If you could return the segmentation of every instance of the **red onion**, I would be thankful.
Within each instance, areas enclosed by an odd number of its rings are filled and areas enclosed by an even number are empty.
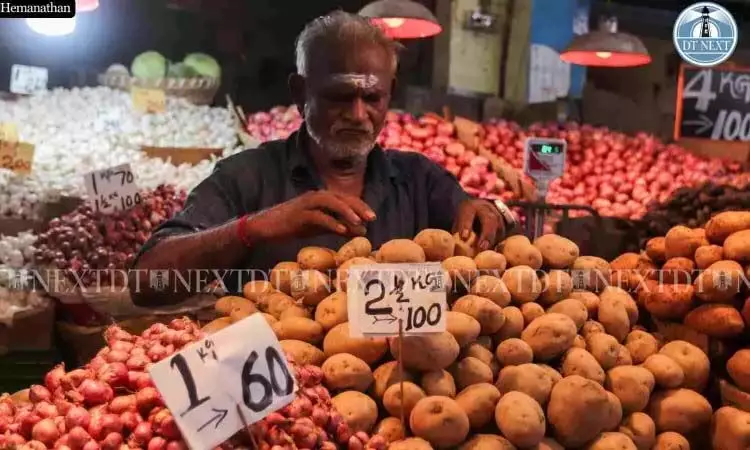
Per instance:
[[[167,440],[161,437],[154,437],[149,441],[148,445],[147,450],[166,450],[167,446]]]
[[[156,388],[152,387],[147,387],[142,389],[136,393],[136,400],[137,408],[142,414],[146,415],[155,407],[164,405]]]
[[[51,392],[45,387],[40,385],[31,385],[29,393],[29,400],[34,403],[45,401],[47,402],[51,400],[52,396]]]
[[[65,373],[64,365],[58,365],[46,374],[44,380],[45,385],[48,390],[53,392],[61,387],[61,380]]]
[[[117,414],[121,414],[127,411],[136,411],[136,394],[129,394],[131,395],[119,396],[114,398],[109,404],[108,409],[110,413]]]
[[[58,412],[57,407],[53,404],[46,401],[43,401],[38,403],[34,406],[34,410],[40,417],[45,418],[53,418],[57,416]]]
[[[91,440],[91,437],[87,431],[83,427],[77,426],[69,430],[68,437],[68,441],[70,446],[74,448],[80,448],[84,446],[87,442]]]
[[[78,390],[83,396],[85,403],[90,406],[98,405],[109,402],[113,397],[113,392],[111,387],[105,383],[89,379],[85,379],[81,384]]]
[[[131,447],[142,447],[148,444],[152,440],[153,434],[152,425],[148,422],[142,422],[133,430],[128,440],[128,445]]]
[[[117,387],[125,385],[128,383],[128,370],[125,364],[121,362],[112,362],[102,366],[97,372],[97,378],[101,381],[106,383],[113,387]]]
[[[31,434],[32,439],[36,440],[48,445],[52,445],[60,436],[60,434],[57,427],[52,419],[47,418],[40,421],[33,426]]]

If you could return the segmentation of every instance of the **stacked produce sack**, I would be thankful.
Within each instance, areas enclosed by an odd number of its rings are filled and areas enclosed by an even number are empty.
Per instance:
[[[476,252],[472,245],[442,230],[423,230],[412,240],[391,240],[375,252],[365,238],[356,238],[338,250],[309,247],[301,250],[296,261],[282,262],[271,271],[270,280],[253,280],[244,287],[244,297],[223,297],[215,306],[225,316],[207,325],[207,330],[217,330],[260,311],[276,333],[284,350],[298,362],[322,367],[324,384],[335,394],[332,403],[352,429],[384,437],[392,450],[444,448],[475,449],[534,449],[647,450],[688,449],[689,438],[696,448],[704,448],[713,409],[702,393],[709,379],[710,362],[703,350],[685,341],[664,342],[662,337],[640,328],[638,303],[625,289],[607,285],[612,267],[600,258],[581,256],[575,243],[556,235],[545,235],[533,243],[523,236],[510,237],[495,250]],[[417,263],[440,260],[450,284],[447,332],[400,338],[363,338],[350,336],[347,307],[346,281],[349,268],[356,264]]]
[[[80,450],[119,450],[123,448],[157,450],[178,450],[187,448],[172,414],[165,406],[148,372],[149,367],[205,336],[196,323],[186,319],[175,319],[167,325],[156,323],[138,337],[112,325],[105,333],[106,346],[84,367],[68,371],[61,365],[49,372],[42,383],[12,396],[5,394],[0,397],[0,447],[27,450],[61,449]],[[297,448],[334,450],[342,445],[346,448],[379,450],[386,448],[382,437],[371,438],[365,433],[352,431],[333,408],[328,391],[320,384],[323,377],[321,368],[297,364],[289,360],[299,387],[297,398],[288,405],[230,439],[221,448],[247,448],[251,445],[250,432],[261,450],[293,448],[289,442],[297,442]]]

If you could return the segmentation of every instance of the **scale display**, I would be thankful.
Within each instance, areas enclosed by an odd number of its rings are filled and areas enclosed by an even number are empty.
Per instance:
[[[567,144],[564,140],[556,139],[534,138],[528,138],[525,143],[524,160],[524,173],[531,178],[538,181],[548,181],[562,176],[565,166]]]

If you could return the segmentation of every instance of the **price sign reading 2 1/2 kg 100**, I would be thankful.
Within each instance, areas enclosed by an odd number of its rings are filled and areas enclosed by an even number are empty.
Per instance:
[[[419,334],[445,332],[446,287],[441,266],[437,263],[425,264],[386,264],[355,266],[349,269],[349,277],[347,283],[348,310],[350,329],[353,335],[376,336],[390,336],[399,334],[399,319],[404,334]]]
[[[198,450],[214,448],[243,427],[243,421],[236,410],[239,406],[248,425],[255,422],[292,401],[296,390],[295,379],[284,357],[278,341],[263,317],[259,314],[255,314],[198,342],[187,347],[171,357],[152,366],[150,373],[167,406],[173,414],[178,425],[190,448]]]

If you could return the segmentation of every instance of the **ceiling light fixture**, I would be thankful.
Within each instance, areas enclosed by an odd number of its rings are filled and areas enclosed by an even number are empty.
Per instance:
[[[410,39],[430,37],[442,32],[442,28],[433,13],[426,7],[421,4],[411,0],[378,0],[365,6],[359,11],[359,15],[370,18],[371,22],[381,27],[388,36],[394,39]]]
[[[642,41],[635,36],[627,33],[618,32],[616,18],[602,18],[599,25],[599,30],[576,36],[566,49],[560,56],[563,61],[577,65],[599,67],[634,67],[648,64],[652,61],[649,53]]]

